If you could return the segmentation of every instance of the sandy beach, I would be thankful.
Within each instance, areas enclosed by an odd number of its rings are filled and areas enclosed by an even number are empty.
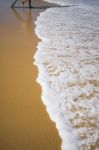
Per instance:
[[[41,87],[37,84],[36,80],[38,73],[36,66],[33,65],[33,56],[35,53],[38,40],[34,32],[35,25],[34,22],[42,9],[12,9],[9,7],[10,3],[6,0],[1,0],[0,3],[0,150],[60,150],[61,141],[59,137],[58,133],[55,127],[55,125],[50,119],[41,100]],[[36,0],[35,5],[41,6],[46,3]]]

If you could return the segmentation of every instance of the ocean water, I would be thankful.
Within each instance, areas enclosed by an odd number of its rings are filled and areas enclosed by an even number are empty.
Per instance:
[[[42,88],[42,100],[50,117],[55,123],[62,141],[61,150],[99,150],[99,1],[97,0],[93,1],[89,0],[85,1],[73,0],[46,0],[46,1],[60,4],[64,6],[68,4],[71,6],[69,7],[62,7],[50,8],[41,13],[36,22],[36,27],[35,31],[38,36],[41,40],[38,44],[37,51],[35,55],[35,63],[38,67],[39,73],[37,81],[39,82]],[[77,4],[76,7],[72,5]]]
[[[50,3],[54,3],[59,4],[64,6],[67,5],[92,5],[97,6],[98,5],[99,7],[99,0],[44,0],[42,1],[46,1]]]

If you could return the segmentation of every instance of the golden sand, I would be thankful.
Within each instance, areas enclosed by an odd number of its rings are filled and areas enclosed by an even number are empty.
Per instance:
[[[18,9],[13,9],[9,8],[7,1],[1,0],[0,3],[0,150],[59,150],[61,145],[58,133],[55,127],[55,124],[51,122],[42,103],[40,96],[41,96],[41,91],[40,86],[36,83],[37,73],[37,68],[33,64],[33,56],[35,52],[38,41],[34,32],[34,21],[40,10]]]

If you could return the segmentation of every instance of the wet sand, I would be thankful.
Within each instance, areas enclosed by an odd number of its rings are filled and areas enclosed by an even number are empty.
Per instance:
[[[41,98],[41,90],[40,86],[36,83],[37,73],[37,68],[33,64],[33,56],[35,52],[38,40],[34,32],[34,21],[41,10],[37,9],[33,10],[33,9],[29,10],[17,9],[12,10],[9,6],[7,0],[1,0],[0,3],[0,150],[60,150],[61,141],[60,139],[54,123],[50,121],[48,114],[46,112],[45,108],[42,103]],[[38,0],[37,0],[38,4],[43,4]]]

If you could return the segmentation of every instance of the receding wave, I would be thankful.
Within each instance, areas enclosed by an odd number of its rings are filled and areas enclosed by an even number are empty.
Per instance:
[[[36,22],[36,33],[41,40],[38,45],[37,51],[35,55],[35,63],[38,67],[39,71],[38,81],[41,85],[42,89],[42,100],[45,105],[50,117],[56,124],[56,126],[62,139],[62,150],[99,150],[99,10],[96,11],[93,9],[82,6],[75,7],[59,8],[48,8],[45,12],[41,13]]]
[[[94,5],[95,7],[96,3],[99,7],[99,0],[42,0],[50,3],[56,3],[64,6],[65,5],[79,5],[83,4],[88,5]]]

